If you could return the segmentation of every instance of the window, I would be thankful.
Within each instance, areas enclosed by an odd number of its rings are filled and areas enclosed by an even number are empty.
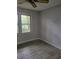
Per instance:
[[[21,21],[22,29],[22,33],[29,32],[30,32],[30,16],[22,15],[21,16]]]
[[[19,15],[20,19],[18,19],[18,24],[17,29],[17,33],[20,33],[18,32],[23,33],[30,32],[30,16],[24,15]]]

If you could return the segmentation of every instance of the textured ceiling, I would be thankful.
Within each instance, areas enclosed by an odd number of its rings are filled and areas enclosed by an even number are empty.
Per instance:
[[[17,4],[17,6],[23,8],[32,10],[41,11],[48,8],[58,5],[62,4],[61,3],[61,0],[49,0],[49,3],[36,3],[37,7],[35,8],[33,8],[31,4],[27,2],[25,2],[21,4]]]

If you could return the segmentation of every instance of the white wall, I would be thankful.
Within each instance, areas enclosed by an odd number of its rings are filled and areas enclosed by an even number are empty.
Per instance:
[[[28,10],[23,9],[19,8],[18,7],[17,14],[18,12],[18,16],[22,14],[26,15],[30,15],[31,17],[31,32],[29,33],[22,33],[24,34],[21,33],[17,34],[17,44],[18,44],[32,40],[37,39],[35,38],[39,38],[39,26],[38,28],[39,24],[39,12]],[[18,17],[18,18],[20,22],[20,17]]]
[[[31,32],[30,33],[18,34],[17,37],[18,41],[17,39],[18,44],[21,43],[26,42],[30,40],[36,39],[37,38],[41,38],[41,40],[45,41],[50,44],[60,49],[61,49],[61,6],[59,5],[60,6],[56,6],[48,9],[41,12],[34,11],[22,9],[20,8],[18,8],[18,14],[20,15],[21,14],[30,15],[31,17]]]
[[[41,40],[43,40],[47,42],[52,45],[53,45],[58,48],[61,49],[61,6],[59,5],[60,6],[56,6],[43,11],[40,13],[41,17]]]

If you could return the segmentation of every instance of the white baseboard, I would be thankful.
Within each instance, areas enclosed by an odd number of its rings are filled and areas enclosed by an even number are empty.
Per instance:
[[[41,39],[39,38],[34,38],[36,39],[31,39],[19,42],[17,42],[18,45],[23,43],[30,42],[31,41]]]
[[[47,41],[49,40],[45,40],[39,39],[41,40],[57,48],[61,50],[62,49],[51,42]]]
[[[39,38],[34,38],[36,39],[31,39],[24,41],[16,43],[19,44],[17,45],[28,42],[35,40],[41,40],[51,45],[56,47],[57,48],[61,50],[61,48],[57,46],[51,42],[50,42],[47,40],[43,40]]]

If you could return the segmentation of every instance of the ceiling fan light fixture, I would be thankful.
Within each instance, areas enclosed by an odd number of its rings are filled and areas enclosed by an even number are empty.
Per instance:
[[[48,0],[18,0],[18,4],[21,4],[25,2],[29,2],[35,9],[37,6],[35,3],[35,2],[42,3],[48,3],[50,1]]]

